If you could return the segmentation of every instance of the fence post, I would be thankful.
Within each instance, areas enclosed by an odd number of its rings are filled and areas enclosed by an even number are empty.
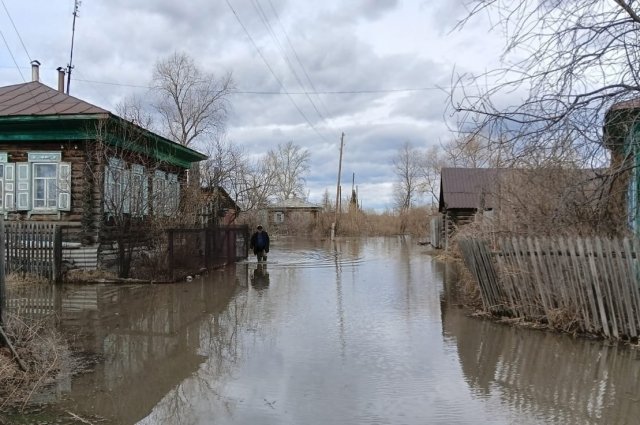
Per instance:
[[[169,257],[168,261],[170,277],[172,282],[174,278],[174,231],[175,230],[171,229],[168,232],[168,251]]]
[[[212,234],[211,230],[208,226],[206,229],[205,227],[205,251],[204,256],[205,254],[205,267],[208,271],[210,268],[210,256],[212,255],[211,244]]]
[[[57,225],[54,227],[53,250],[53,279],[55,284],[60,284],[62,281],[62,230],[61,226]]]
[[[0,326],[4,324],[4,320],[6,301],[5,274],[5,229],[4,220],[0,220]]]

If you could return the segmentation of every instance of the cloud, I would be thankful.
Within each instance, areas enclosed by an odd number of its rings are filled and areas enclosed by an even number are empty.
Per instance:
[[[231,71],[239,92],[231,96],[232,109],[227,126],[228,137],[255,157],[290,139],[311,152],[312,164],[308,185],[313,200],[319,201],[325,188],[335,191],[340,133],[346,132],[343,173],[349,181],[352,172],[370,207],[383,209],[390,198],[395,177],[389,164],[398,146],[408,140],[420,147],[451,138],[444,113],[453,67],[462,71],[481,71],[495,60],[487,53],[498,49],[497,39],[486,36],[487,28],[473,28],[449,34],[449,30],[465,11],[461,1],[416,3],[393,0],[328,0],[324,2],[229,0],[233,12],[225,1],[195,0],[180,3],[172,0],[115,0],[108,2],[83,2],[76,25],[72,94],[111,111],[117,103],[134,94],[147,100],[154,63],[176,51],[187,52],[204,71],[219,76]],[[29,2],[5,0],[32,58],[42,61],[42,82],[56,87],[56,67],[68,64],[73,1],[61,8],[56,2],[39,1],[36,8]],[[25,77],[29,81],[29,59],[15,33],[8,30],[3,33]],[[0,82],[6,85],[23,82],[6,50],[0,53]],[[6,17],[0,17],[0,26],[12,28]],[[400,92],[384,90],[426,88],[432,89]],[[271,92],[280,94],[259,94],[246,92]]]

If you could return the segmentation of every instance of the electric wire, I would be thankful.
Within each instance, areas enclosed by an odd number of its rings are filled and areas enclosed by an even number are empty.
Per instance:
[[[0,30],[0,36],[1,36],[6,47],[15,65],[15,66],[19,73],[23,81],[23,82],[27,82],[19,66],[11,49],[1,29]]]
[[[279,84],[282,89],[286,91],[284,85],[271,66],[257,45],[257,44],[253,38],[250,34],[237,13],[229,1],[230,0],[225,0],[227,5],[231,10],[235,17],[238,22],[253,45],[259,55],[262,59],[274,78]],[[326,138],[318,131],[291,96],[287,92],[287,96],[291,102],[297,110],[307,123],[314,131],[323,141],[327,142]]]
[[[324,110],[327,115],[331,115],[323,101],[321,96],[319,96],[318,91],[315,86],[309,75],[298,54],[274,6],[272,0],[268,0],[271,10],[277,21],[288,45],[293,53],[296,60],[303,72],[309,85],[313,91],[316,95],[320,104]]]
[[[253,6],[271,37],[275,42],[281,52],[282,56],[292,73],[292,74],[302,90],[305,91],[305,95],[308,100],[322,121],[328,121],[311,97],[309,93],[306,92],[305,86],[297,72],[278,36],[276,34],[264,10],[257,0],[252,0]]]
[[[30,62],[32,61],[31,57],[21,36],[21,35],[16,26],[8,9],[5,4],[4,0],[0,0],[7,15],[15,31],[24,50]]]
[[[339,90],[333,91],[329,90],[321,91],[270,91],[248,90],[235,90],[230,94],[272,95],[304,95],[308,94],[319,95],[340,95],[363,94],[382,94],[403,93],[429,91],[445,91],[451,89],[451,87],[446,87],[433,86],[429,87],[402,88],[392,89],[372,89],[350,90]],[[82,82],[86,83],[126,87],[147,89],[151,89],[151,86],[142,85],[109,81],[102,81],[86,79],[75,79],[74,81]]]

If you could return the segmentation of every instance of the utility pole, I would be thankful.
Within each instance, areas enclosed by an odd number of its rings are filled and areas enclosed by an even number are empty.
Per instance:
[[[73,52],[74,46],[75,28],[76,18],[78,17],[78,13],[81,2],[80,0],[75,0],[74,10],[73,15],[72,34],[71,45],[70,56],[70,60],[67,67],[68,72],[67,73],[67,88],[66,92],[68,96],[70,93],[70,88],[71,74],[73,67],[72,60],[73,62]]]
[[[335,214],[334,222],[332,226],[332,233],[331,231],[332,239],[335,237],[335,233],[337,229],[338,221],[338,217],[340,205],[340,188],[341,172],[343,151],[344,141],[344,132],[342,132],[341,137],[339,164],[337,183],[336,193]]]

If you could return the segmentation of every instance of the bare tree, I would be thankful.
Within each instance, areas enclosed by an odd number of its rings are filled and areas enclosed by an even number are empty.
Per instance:
[[[637,1],[617,0],[610,2],[598,0],[541,0],[532,2],[524,0],[468,0],[467,7],[471,11],[460,27],[482,16],[488,16],[493,23],[493,28],[503,30],[506,41],[501,67],[479,75],[456,76],[451,96],[452,107],[459,113],[460,129],[467,134],[482,134],[491,139],[493,144],[506,144],[515,161],[525,162],[532,157],[543,158],[549,155],[568,154],[573,164],[577,158],[585,165],[601,164],[607,155],[602,142],[602,126],[605,112],[615,103],[637,97],[640,93],[640,54],[637,48],[640,28],[640,5]],[[557,145],[571,141],[571,149],[557,149]],[[512,103],[504,101],[511,98],[517,100]]]
[[[269,170],[274,173],[274,195],[281,200],[285,200],[295,197],[302,197],[305,192],[306,175],[309,170],[310,153],[304,149],[290,141],[284,144],[279,144],[275,150],[270,150],[267,154],[267,158],[266,162]]]
[[[176,52],[156,64],[153,76],[153,86],[159,94],[160,98],[156,107],[162,119],[169,137],[184,146],[190,146],[201,136],[205,134],[220,134],[224,127],[228,109],[228,97],[233,89],[232,77],[229,73],[217,79],[213,74],[204,73],[197,67],[192,58],[183,53]]]
[[[418,152],[413,148],[409,142],[405,142],[399,149],[396,155],[393,159],[393,164],[394,172],[398,179],[394,193],[394,202],[395,206],[401,213],[409,210],[414,202],[418,192],[420,172],[420,168]]]

